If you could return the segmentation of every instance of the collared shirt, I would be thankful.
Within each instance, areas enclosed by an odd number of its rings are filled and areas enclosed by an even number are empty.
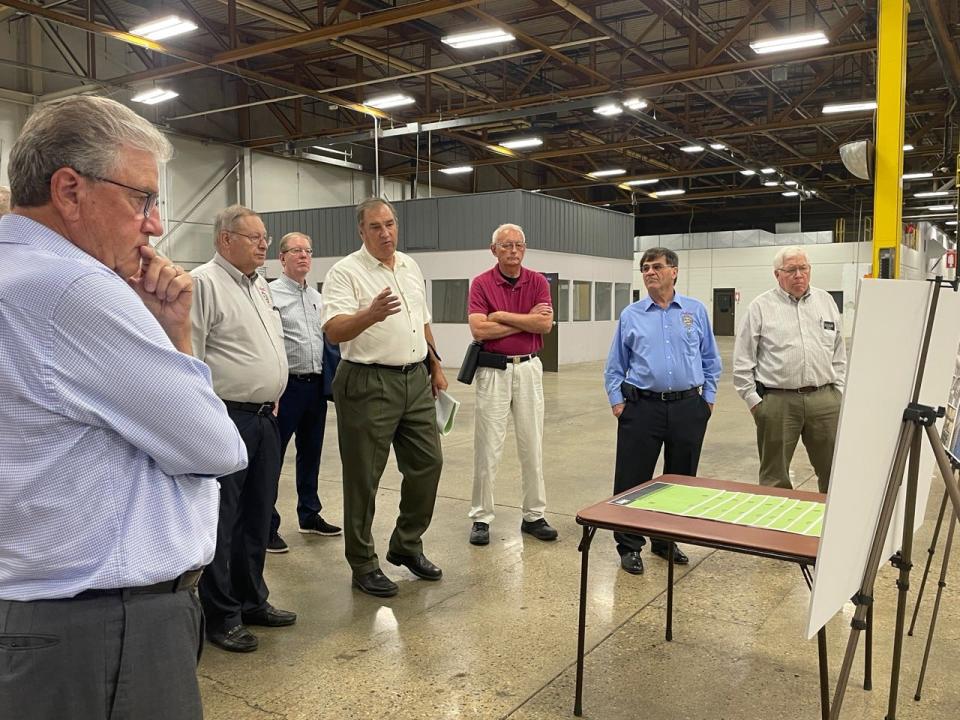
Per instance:
[[[549,286],[543,275],[537,272],[522,268],[516,283],[512,284],[500,273],[498,265],[477,276],[472,282],[469,293],[468,314],[482,314],[486,316],[496,311],[503,311],[520,314],[527,314],[536,305],[540,303],[551,305]],[[485,351],[515,356],[535,353],[543,348],[543,336],[537,333],[521,332],[510,336],[483,342]]]
[[[762,400],[756,390],[757,381],[768,387],[790,389],[831,384],[842,390],[846,372],[846,353],[842,335],[842,319],[835,301],[826,291],[812,287],[798,300],[778,286],[758,296],[750,305],[737,333],[733,361],[733,379],[736,390],[751,408]]]
[[[339,261],[329,271],[323,284],[323,324],[340,315],[352,315],[365,308],[387,287],[399,298],[401,305],[400,311],[373,325],[352,340],[340,343],[342,358],[355,363],[400,365],[421,361],[426,357],[428,349],[423,327],[432,320],[427,307],[424,278],[416,262],[404,253],[396,252],[392,270],[370,254],[364,246]]]
[[[620,384],[625,381],[638,388],[658,392],[678,392],[701,386],[703,398],[710,403],[715,402],[718,381],[722,367],[715,339],[703,304],[692,298],[676,294],[666,309],[662,308],[648,296],[624,309],[618,322],[604,372],[606,390],[611,406],[624,402]]]
[[[216,393],[221,399],[238,402],[265,403],[277,401],[285,388],[288,377],[288,366],[279,311],[274,305],[269,286],[258,273],[252,278],[245,275],[217,252],[211,261],[191,271],[194,281],[194,297],[191,311],[193,327],[193,349],[196,356],[210,367]]]
[[[283,329],[285,347],[290,374],[320,374],[322,370],[323,344],[323,334],[320,320],[322,305],[322,300],[319,292],[307,284],[301,285],[285,274],[269,284],[275,304],[280,313]]]
[[[147,585],[171,579],[210,563],[214,553],[219,502],[216,477],[242,469],[248,462],[244,444],[212,387],[208,367],[178,350],[124,279],[54,231],[27,218],[11,214],[0,219],[0,411],[0,599],[20,601],[72,597],[85,590]]]

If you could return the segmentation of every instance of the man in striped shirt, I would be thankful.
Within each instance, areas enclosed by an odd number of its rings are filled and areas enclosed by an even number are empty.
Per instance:
[[[801,247],[787,246],[777,252],[773,264],[778,286],[758,296],[750,305],[737,333],[733,361],[734,386],[749,408],[756,424],[760,466],[759,480],[762,485],[791,488],[789,468],[798,441],[802,440],[817,477],[819,491],[825,493],[828,488],[843,385],[846,372],[846,354],[842,334],[842,319],[834,299],[824,290],[810,286],[811,267],[805,251]]]

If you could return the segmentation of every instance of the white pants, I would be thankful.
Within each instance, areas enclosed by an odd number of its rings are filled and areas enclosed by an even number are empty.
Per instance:
[[[472,504],[469,516],[475,522],[491,523],[495,516],[493,490],[498,467],[502,453],[509,416],[513,416],[521,470],[522,500],[522,516],[525,521],[531,522],[543,518],[546,503],[542,464],[542,444],[544,405],[542,381],[542,363],[538,357],[523,363],[509,364],[505,370],[481,367],[476,371],[476,407],[474,469]]]

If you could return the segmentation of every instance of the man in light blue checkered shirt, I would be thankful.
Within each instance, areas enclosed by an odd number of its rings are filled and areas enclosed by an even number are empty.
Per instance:
[[[239,434],[213,390],[208,367],[191,356],[191,277],[149,246],[149,237],[163,234],[157,209],[158,163],[170,158],[170,144],[146,121],[115,101],[97,97],[77,96],[37,108],[11,151],[9,168],[14,212],[0,219],[0,426],[0,655],[17,661],[0,662],[0,715],[20,718],[201,718],[202,712],[195,671],[202,618],[195,590],[201,568],[211,560],[217,535],[218,477],[245,467],[248,458]]]

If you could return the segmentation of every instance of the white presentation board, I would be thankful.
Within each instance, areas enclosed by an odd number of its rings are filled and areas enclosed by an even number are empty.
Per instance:
[[[857,308],[822,534],[820,539],[806,633],[809,640],[857,592],[862,580],[896,446],[904,410],[910,403],[933,284],[921,281],[862,279],[858,291]],[[944,287],[941,292],[919,400],[922,405],[943,406],[947,401],[960,339],[960,294]],[[924,433],[917,497],[916,527],[920,526],[925,512],[935,458]],[[905,480],[880,561],[882,565],[899,549],[903,523]]]

